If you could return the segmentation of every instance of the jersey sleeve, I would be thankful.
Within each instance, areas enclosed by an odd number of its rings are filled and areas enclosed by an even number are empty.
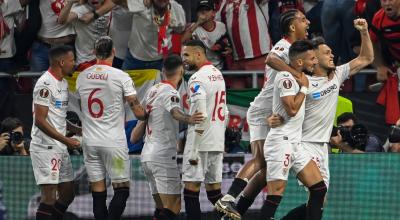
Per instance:
[[[39,81],[33,93],[33,103],[36,104],[49,107],[51,103],[51,98],[52,94],[51,93],[51,89],[43,83],[39,83]]]
[[[199,81],[191,80],[189,83],[189,87],[190,107],[190,113],[192,114],[197,111],[202,113],[204,118],[207,118],[207,102],[206,98],[207,96],[205,87],[203,82]],[[203,127],[200,125],[195,125],[195,127]]]
[[[122,79],[122,83],[123,91],[125,97],[127,96],[136,95],[137,93],[135,89],[135,88],[133,80],[129,77],[126,73]]]
[[[297,83],[293,78],[287,77],[283,77],[279,79],[277,89],[279,89],[279,96],[282,97],[288,96],[292,96],[297,94],[296,87],[295,83]],[[279,72],[278,74],[280,74]]]
[[[146,10],[146,9],[143,3],[143,0],[128,0],[127,2],[128,10],[129,12],[136,13],[142,12]]]
[[[279,45],[274,46],[271,51],[270,53],[274,53],[276,55],[286,63],[290,62],[289,61],[289,57],[288,56],[289,52],[289,48],[282,46],[284,45],[277,44]]]
[[[348,63],[341,65],[336,68],[335,74],[337,75],[339,82],[339,84],[342,84],[345,80],[349,78],[350,70],[350,64]]]
[[[178,91],[171,89],[167,91],[163,95],[163,105],[164,107],[168,112],[172,110],[172,109],[177,107],[177,108],[181,109],[180,96],[178,92]]]

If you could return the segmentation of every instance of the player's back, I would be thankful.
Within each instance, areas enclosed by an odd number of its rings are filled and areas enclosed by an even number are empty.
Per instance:
[[[201,67],[197,72],[193,74],[189,80],[189,96],[191,102],[199,97],[204,97],[206,102],[207,112],[207,117],[202,126],[205,128],[200,146],[199,151],[224,151],[225,129],[225,120],[227,107],[226,104],[226,91],[224,78],[219,70],[214,66],[209,64]],[[188,132],[187,145],[191,145],[194,126],[190,124]],[[193,108],[191,103],[190,114],[193,114],[196,108]]]
[[[151,87],[146,96],[145,101],[146,109],[149,115],[147,120],[145,144],[141,154],[142,162],[150,161],[165,162],[176,162],[175,160],[177,152],[176,150],[178,138],[177,138],[179,130],[179,122],[173,118],[170,112],[174,107],[181,109],[180,104],[179,92],[171,85],[165,82],[161,82]]]
[[[271,112],[272,108],[272,101],[274,86],[274,82],[278,71],[267,65],[265,67],[265,81],[262,89],[258,95],[255,98],[251,105],[252,106],[259,108],[264,109],[269,113]],[[273,48],[270,52],[277,56],[283,61],[287,64],[289,64],[289,56],[288,56],[290,44],[286,39],[282,39],[276,43]]]
[[[266,141],[280,141],[299,142],[301,141],[302,127],[305,111],[305,107],[304,100],[301,106],[297,113],[294,117],[290,117],[286,111],[283,104],[281,97],[288,96],[294,96],[300,91],[300,87],[292,75],[289,72],[283,71],[278,73],[275,80],[273,98],[273,112],[280,115],[285,119],[282,125],[275,128],[271,128]]]
[[[80,73],[77,80],[77,91],[81,101],[81,105],[83,116],[82,126],[83,134],[83,143],[92,146],[117,147],[127,146],[127,143],[124,128],[125,119],[124,100],[125,96],[136,94],[133,88],[133,83],[128,74],[122,71],[106,65],[95,65]]]

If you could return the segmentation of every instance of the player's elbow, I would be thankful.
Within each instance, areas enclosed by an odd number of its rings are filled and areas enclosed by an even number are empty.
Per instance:
[[[277,56],[276,58],[273,54],[269,54],[266,59],[265,62],[268,66],[274,66],[275,61],[276,63]]]
[[[298,111],[298,109],[291,108],[286,111],[288,115],[288,116],[293,117],[295,117],[297,115]]]

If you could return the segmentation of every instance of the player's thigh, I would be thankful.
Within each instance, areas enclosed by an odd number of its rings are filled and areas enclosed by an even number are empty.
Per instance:
[[[43,185],[39,185],[41,193],[41,202],[49,205],[53,205],[57,199],[57,185],[55,184],[41,184]]]
[[[191,185],[196,188],[198,188],[194,186],[200,185],[201,182],[204,182],[205,178],[206,164],[207,160],[206,155],[207,157],[207,152],[199,152],[198,164],[196,165],[191,165],[189,162],[189,153],[191,152],[185,151],[184,156],[183,154],[182,171],[182,181],[185,182],[185,188],[188,189],[189,185]],[[193,183],[194,184],[189,184],[189,183]]]
[[[264,149],[263,149],[264,147],[265,139],[261,140],[256,140],[252,142],[251,143],[251,147],[253,158],[255,159],[261,164],[265,166]]]
[[[205,160],[207,160],[205,171],[205,178],[204,183],[207,184],[220,184],[222,181],[223,160],[223,152],[208,152]]]
[[[264,147],[264,155],[266,163],[266,181],[268,182],[282,180],[287,181],[289,173],[289,171],[293,165],[293,152],[292,143],[285,141],[270,141],[266,140]]]
[[[318,168],[316,164],[313,160],[309,160],[307,164],[297,173],[297,177],[306,187],[310,187],[315,184],[323,180],[323,179]]]
[[[151,162],[147,162],[147,166],[151,171],[152,178],[154,179],[156,189],[157,193],[161,194],[170,195],[176,195],[181,193],[181,183],[180,176],[177,164],[175,163],[165,163]]]
[[[60,171],[62,160],[62,154],[49,150],[50,151],[35,152],[31,152],[31,159],[34,175],[37,185],[41,185],[48,184],[52,185],[53,184],[57,185],[60,181]],[[70,178],[72,181],[73,177],[71,174]]]
[[[101,148],[94,146],[85,146],[83,149],[83,153],[85,166],[88,177],[89,182],[93,183],[94,187],[99,188],[95,186],[101,184],[106,177],[106,171],[99,149],[102,149]]]
[[[302,142],[301,146],[303,151],[309,154],[309,155],[316,164],[320,171],[322,177],[327,187],[329,186],[330,175],[329,168],[329,156],[327,143],[318,143]]]
[[[128,148],[124,147],[104,147],[102,148],[101,149],[101,157],[107,172],[109,175],[112,183],[120,183],[129,182],[130,180],[130,162],[128,152]]]
[[[74,188],[74,182],[72,181],[68,182],[63,182],[59,184],[58,185],[58,194],[60,202],[67,205],[71,203],[73,200],[75,195]]]

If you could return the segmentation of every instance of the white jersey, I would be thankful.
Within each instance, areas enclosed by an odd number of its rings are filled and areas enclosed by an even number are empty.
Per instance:
[[[179,125],[178,121],[173,118],[170,112],[174,107],[182,110],[180,103],[180,96],[178,91],[170,84],[167,82],[163,81],[151,87],[146,96],[144,103],[149,116],[147,121],[145,143],[141,155],[141,161],[144,162],[150,161],[163,162],[176,162],[177,147],[178,139]]]
[[[223,69],[223,61],[221,58],[221,54],[218,53],[212,50],[212,48],[218,40],[226,34],[226,29],[225,25],[221,22],[217,21],[214,21],[215,25],[214,29],[210,31],[209,31],[205,29],[201,26],[197,27],[192,34],[192,37],[199,40],[203,42],[207,49],[206,52],[207,59],[213,63],[213,65],[219,69]]]
[[[271,113],[272,109],[272,99],[273,95],[274,85],[275,78],[278,72],[278,71],[266,65],[265,72],[265,78],[264,85],[262,89],[259,94],[255,97],[254,101],[250,103],[250,105],[255,107],[256,108],[263,109],[267,111],[269,113]],[[283,61],[287,64],[289,64],[289,47],[292,45],[286,39],[282,39],[276,43],[270,53],[274,53],[276,55]]]
[[[125,96],[136,95],[133,82],[127,73],[106,65],[94,65],[80,73],[77,79],[76,86],[77,94],[80,98],[83,118],[82,122],[83,140],[84,144],[92,146],[117,147],[127,147],[127,142],[124,127],[125,121],[124,100]]]
[[[47,120],[51,126],[55,128],[60,134],[65,135],[66,133],[66,114],[68,106],[68,82],[64,79],[59,79],[55,77],[55,74],[52,74],[49,69],[39,78],[35,86],[33,93],[33,104],[37,104],[43,106],[48,106],[48,111]],[[33,123],[31,134],[32,139],[31,142],[33,144],[30,151],[37,151],[35,152],[46,150],[52,148],[54,152],[64,152],[68,149],[64,144],[50,137],[42,131]],[[35,112],[33,115],[33,121],[35,121]]]
[[[348,63],[337,67],[337,68],[332,79],[330,80],[326,77],[308,77],[309,81],[309,88],[305,103],[305,116],[303,126],[302,141],[311,142],[329,142],[330,137],[334,122],[340,86],[349,77],[350,67]]]
[[[82,5],[78,4],[74,4],[74,5],[71,11],[77,15],[78,19],[75,23],[75,28],[77,35],[75,39],[76,61],[78,65],[85,62],[91,61],[96,59],[96,58],[93,52],[94,48],[95,41],[101,37],[108,35],[108,30],[110,18],[110,13],[108,13],[87,24],[79,20],[84,15],[89,12],[90,12],[94,9],[86,4]]]
[[[226,95],[225,82],[223,76],[219,70],[209,63],[200,68],[199,70],[190,77],[189,81],[190,113],[188,114],[192,115],[200,107],[198,103],[205,102],[206,112],[206,119],[201,126],[204,127],[204,132],[199,143],[199,151],[209,151],[222,152],[224,151],[225,131],[225,120],[227,108],[226,103]],[[185,151],[193,146],[194,125],[189,125]]]
[[[143,5],[143,0],[129,0],[128,5],[129,11],[133,13],[132,24],[132,28],[128,44],[130,52],[134,58],[144,61],[153,61],[162,59],[162,54],[158,52],[158,39],[159,27],[155,21],[155,20],[159,19],[160,23],[164,22],[164,17],[158,19],[155,13],[153,7],[148,8]],[[183,32],[186,21],[185,20],[185,14],[181,5],[174,0],[170,0],[170,21],[168,26],[166,35],[167,39],[163,44],[168,46],[169,49],[172,46],[171,41],[172,32],[180,33]]]
[[[16,17],[22,13],[23,13],[23,10],[19,1],[11,0],[5,0],[0,6],[0,15],[2,15],[4,19],[4,21],[7,26],[9,30],[9,32],[1,39],[0,44],[0,58],[10,58],[14,56],[16,52],[16,47],[14,37],[14,27],[17,19]]]
[[[50,38],[57,38],[67,36],[75,33],[73,26],[70,24],[66,24],[62,25],[57,22],[58,17],[62,9],[66,3],[66,0],[40,0],[40,4],[39,6],[41,14],[42,20],[42,24],[38,34],[39,37]]]
[[[287,112],[284,108],[281,98],[287,96],[294,96],[300,91],[300,87],[292,75],[289,72],[283,71],[277,74],[275,81],[273,100],[273,113],[276,113],[280,115],[284,118],[284,122],[281,126],[271,129],[267,136],[266,142],[274,142],[287,141],[293,143],[301,141],[302,130],[302,126],[304,118],[305,111],[305,107],[304,100],[297,114],[293,117],[288,116]]]
[[[132,15],[126,8],[117,5],[113,8],[112,12],[112,16],[110,28],[110,36],[113,40],[114,45],[116,53],[115,55],[117,58],[124,59],[126,55],[128,47],[128,43],[132,26]]]

